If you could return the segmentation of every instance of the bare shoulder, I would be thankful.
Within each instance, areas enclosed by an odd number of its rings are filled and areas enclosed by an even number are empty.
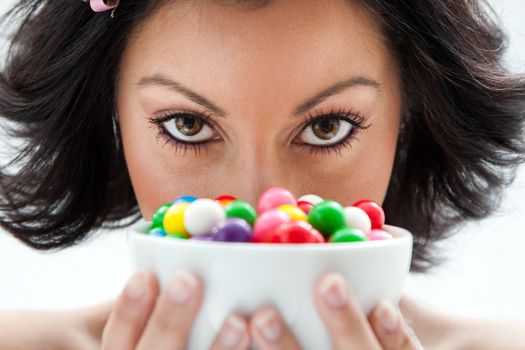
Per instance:
[[[469,317],[458,315],[430,306],[414,296],[403,296],[399,304],[400,310],[408,325],[412,328],[425,349],[432,350],[503,350],[525,349],[525,319],[518,320],[504,319],[486,319]]]
[[[6,311],[0,311],[0,348],[52,350],[91,350],[100,349],[100,343],[101,333],[110,310],[111,302],[77,310],[57,311],[18,310]]]

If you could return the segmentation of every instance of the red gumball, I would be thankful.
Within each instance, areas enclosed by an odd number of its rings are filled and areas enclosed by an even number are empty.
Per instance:
[[[326,243],[326,241],[324,237],[319,231],[312,227],[311,234],[311,242],[309,243]]]
[[[298,201],[297,203],[297,207],[304,211],[307,216],[313,206],[313,204],[309,202],[305,201]]]
[[[360,204],[371,202],[375,202],[373,200],[367,199],[361,199],[363,200],[356,201],[356,202],[351,205],[358,208]]]
[[[223,207],[224,207],[231,202],[236,200],[237,198],[233,196],[229,195],[223,195],[216,197],[214,200],[218,202]]]
[[[352,205],[361,209],[366,212],[369,217],[371,221],[371,229],[382,229],[385,222],[385,215],[383,210],[381,206],[375,202],[370,200],[360,200]]]
[[[237,199],[237,198],[231,195],[221,195],[217,197],[213,200],[217,201],[221,201],[226,200],[233,201]]]
[[[318,232],[313,232],[316,231],[311,225],[304,221],[300,220],[294,220],[289,222],[281,224],[275,232],[275,236],[279,237],[280,243],[290,243],[294,244],[307,243],[319,243],[319,236],[323,236]]]

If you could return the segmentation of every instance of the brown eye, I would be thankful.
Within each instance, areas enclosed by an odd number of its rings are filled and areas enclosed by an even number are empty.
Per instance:
[[[300,135],[300,139],[303,143],[313,145],[319,145],[328,146],[332,144],[336,144],[347,137],[352,131],[354,126],[349,122],[345,120],[336,118],[323,118],[323,119],[314,121],[307,125]]]
[[[166,131],[173,138],[180,141],[200,143],[210,140],[215,136],[215,133],[211,126],[206,123],[201,117],[185,113],[180,113],[180,115],[176,115],[172,118],[163,122],[162,125]]]
[[[186,136],[194,136],[202,130],[204,124],[202,120],[197,118],[193,116],[179,117],[175,118],[175,125],[179,132]]]
[[[312,131],[317,138],[324,140],[329,140],[333,138],[337,133],[340,128],[340,120],[336,119],[327,119],[318,121],[312,123],[311,128],[312,126]]]

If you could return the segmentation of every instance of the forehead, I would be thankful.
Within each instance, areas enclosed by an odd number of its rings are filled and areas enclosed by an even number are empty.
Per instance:
[[[312,0],[277,0],[255,7],[231,5],[226,5],[220,1],[196,1],[187,0],[168,3],[148,18],[134,34],[128,44],[123,57],[123,69],[133,76],[152,74],[160,72],[197,87],[209,86],[209,80],[219,84],[223,93],[238,97],[241,90],[244,98],[260,98],[249,93],[255,91],[264,91],[267,96],[278,99],[280,92],[275,85],[292,90],[315,81],[317,86],[330,85],[336,77],[340,79],[354,75],[366,76],[380,81],[386,78],[390,69],[391,57],[377,19],[357,1],[341,0],[322,1]],[[250,84],[247,90],[247,80]]]

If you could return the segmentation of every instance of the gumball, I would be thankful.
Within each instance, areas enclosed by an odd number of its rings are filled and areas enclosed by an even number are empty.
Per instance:
[[[291,218],[285,213],[279,210],[275,209],[271,209],[266,211],[259,216],[255,223],[252,240],[252,242],[257,243],[279,243],[279,240],[275,234],[275,230],[283,223],[291,221]]]
[[[226,217],[230,218],[235,217],[246,220],[252,227],[257,217],[257,214],[255,210],[249,203],[240,200],[236,200],[227,204],[224,208],[225,214],[226,212]]]
[[[299,207],[291,205],[286,204],[278,207],[276,209],[282,211],[288,215],[289,215],[292,220],[297,220],[306,221],[308,220],[306,215],[304,211],[302,211]]]
[[[163,228],[163,222],[164,216],[169,207],[173,204],[170,203],[166,203],[157,209],[154,213],[152,217],[152,228]]]
[[[238,199],[237,198],[231,195],[221,195],[217,197],[213,200],[219,201],[224,200],[229,200],[233,201]]]
[[[214,241],[233,242],[249,242],[252,237],[252,231],[251,227],[245,220],[237,218],[228,218],[220,223],[212,229],[211,235],[212,235]]]
[[[352,204],[352,206],[356,206],[356,207],[363,203],[372,202],[373,202],[373,200],[367,199],[363,199],[358,201],[357,201]]]
[[[204,234],[206,235],[202,235],[192,236],[192,240],[209,241],[213,241],[213,236],[212,238],[211,234]]]
[[[165,231],[169,234],[182,234],[187,235],[189,234],[185,226],[184,221],[184,215],[190,204],[191,203],[185,202],[180,202],[169,207],[164,216],[163,221],[163,226]]]
[[[197,197],[189,195],[185,195],[180,197],[173,202],[173,204],[177,204],[183,202],[190,203],[196,200],[197,198]]]
[[[367,234],[366,235],[368,239],[368,240],[372,241],[376,240],[380,240],[391,239],[392,237],[392,235],[384,230],[374,229]]]
[[[380,205],[372,201],[368,201],[364,202],[360,201],[355,203],[359,205],[352,205],[359,208],[366,212],[370,219],[371,223],[371,229],[382,229],[385,221],[385,215],[383,210]]]
[[[365,235],[361,230],[351,227],[344,227],[334,232],[332,236],[330,237],[329,241],[333,243],[354,242],[366,241],[367,239]]]
[[[236,200],[237,198],[233,196],[229,195],[223,195],[216,197],[214,200],[218,202],[224,207],[231,202]]]
[[[135,227],[137,232],[144,234],[148,234],[149,231],[154,228],[151,221],[144,221],[144,220],[137,223]]]
[[[345,216],[345,221],[347,226],[356,228],[366,233],[370,232],[371,228],[371,222],[369,217],[365,211],[360,208],[351,206],[344,208]]]
[[[308,217],[310,224],[322,233],[326,237],[330,237],[335,230],[345,226],[345,216],[343,207],[337,202],[330,200],[325,200],[312,207]]]
[[[312,227],[311,234],[311,243],[326,243],[326,241],[324,237],[319,231]]]
[[[310,203],[313,205],[319,204],[319,203],[323,201],[323,198],[314,194],[308,194],[301,196],[298,200],[298,202],[302,201]]]
[[[148,235],[154,236],[163,237],[167,235],[165,231],[163,229],[159,228],[152,228],[148,233]]]
[[[167,236],[171,238],[182,239],[189,239],[190,237],[191,236],[184,234],[176,233],[174,234],[168,234]]]
[[[286,222],[282,224],[275,230],[275,234],[280,242],[281,243],[319,243],[319,236],[323,237],[321,234],[314,229],[311,225],[304,221],[300,221],[292,220],[293,221]],[[313,231],[317,232],[316,235]]]
[[[309,202],[303,201],[298,201],[297,206],[298,207],[306,214],[308,215],[310,211],[313,206],[313,204]]]
[[[189,233],[193,235],[201,235],[210,233],[214,226],[215,226],[226,218],[224,210],[222,206],[214,200],[205,198],[200,198],[189,204],[187,209],[184,214],[184,225]]]
[[[277,187],[274,187],[267,190],[260,196],[257,208],[257,211],[259,215],[268,210],[273,209],[286,204],[296,206],[297,202],[295,198],[292,193],[285,189]]]

